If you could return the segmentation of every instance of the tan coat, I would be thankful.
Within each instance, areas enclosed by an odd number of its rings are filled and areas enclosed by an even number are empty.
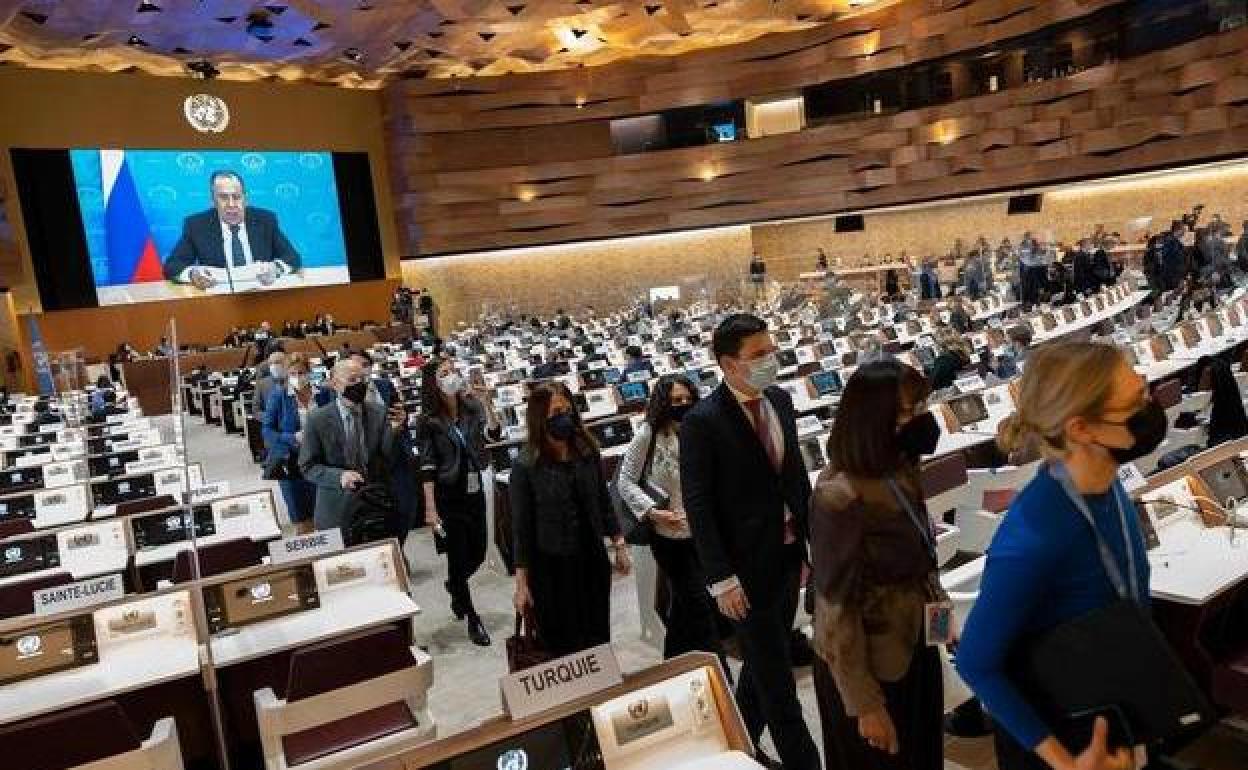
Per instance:
[[[812,564],[816,594],[814,647],[829,667],[849,716],[855,717],[885,703],[880,681],[897,681],[906,673],[923,630],[925,603],[945,598],[939,583],[937,566],[914,525],[883,479],[854,479],[828,468],[821,475],[812,496],[811,517]],[[912,470],[898,478],[898,484],[911,501],[920,501],[917,473]],[[927,513],[921,502],[914,502],[915,510],[926,519]]]

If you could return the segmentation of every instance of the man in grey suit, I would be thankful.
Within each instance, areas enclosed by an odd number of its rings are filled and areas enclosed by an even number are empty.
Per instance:
[[[392,453],[397,450],[396,432],[405,424],[402,406],[385,407],[367,399],[368,382],[360,365],[347,358],[334,365],[329,384],[337,394],[337,399],[308,412],[299,459],[302,475],[317,486],[314,521],[317,530],[333,529],[343,525],[352,492],[367,481],[377,481],[390,463]]]

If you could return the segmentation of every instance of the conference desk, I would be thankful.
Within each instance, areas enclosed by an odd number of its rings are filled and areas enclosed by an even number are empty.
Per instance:
[[[1149,555],[1152,576],[1151,585],[1152,597],[1187,605],[1202,605],[1212,601],[1248,577],[1248,532],[1241,526],[1232,540],[1230,527],[1206,527],[1192,521],[1181,521],[1167,527],[1159,534],[1164,535],[1161,545]],[[1248,515],[1248,506],[1240,505],[1239,515]]]
[[[97,641],[97,660],[71,669],[10,683],[0,687],[0,723],[15,721],[189,677],[197,677],[200,671],[200,656],[189,590],[182,589],[135,598],[131,597],[78,615],[91,616]],[[38,634],[48,623],[70,616],[57,616],[47,619],[28,616],[0,624],[0,636]]]
[[[8,549],[24,542],[45,539],[55,541],[58,564],[40,570],[21,572],[0,578],[0,587],[39,580],[57,573],[68,573],[74,581],[115,573],[125,573],[129,564],[130,553],[123,522],[115,519],[99,522],[93,522],[49,532],[34,532],[3,539],[0,549]]]
[[[395,542],[385,542],[303,562],[261,567],[210,581],[214,583],[237,582],[241,577],[260,576],[285,570],[294,565],[311,563],[320,605],[316,607],[255,623],[229,625],[208,640],[214,667],[224,668],[333,637],[349,634],[359,630],[408,619],[422,611],[409,594],[405,569]]]
[[[232,284],[223,280],[210,289],[201,289],[191,284],[161,281],[97,287],[99,305],[124,304],[165,300],[189,299],[222,294],[237,294],[347,283],[347,269],[341,265],[320,267],[305,267],[300,270],[282,276],[269,285],[263,285],[256,278],[236,279]]]

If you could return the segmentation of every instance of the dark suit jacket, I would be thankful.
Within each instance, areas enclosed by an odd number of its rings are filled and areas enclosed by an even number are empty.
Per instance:
[[[477,398],[467,395],[460,398],[458,427],[468,445],[467,450],[452,433],[450,417],[433,417],[423,416],[417,424],[416,436],[422,481],[431,481],[450,494],[459,495],[456,487],[470,470],[481,470],[489,465],[485,447],[488,441],[498,441],[501,437],[501,428],[493,432],[489,431],[485,408]]]
[[[226,268],[226,260],[220,220],[215,208],[185,217],[182,235],[163,265],[165,279],[174,280],[186,268],[192,266]],[[273,212],[262,208],[246,207],[244,223],[253,259],[255,262],[280,260],[296,271],[300,268],[301,261],[298,253],[282,232]]]
[[[572,472],[570,477],[560,468],[537,457],[527,450],[512,468],[509,479],[515,566],[519,568],[531,567],[535,552],[558,556],[571,556],[583,548],[582,521],[588,521],[592,529],[592,536],[597,541],[620,534],[620,526],[611,503],[600,456],[597,452],[571,460]]]
[[[708,397],[697,404],[682,420],[680,432],[680,468],[683,501],[708,586],[736,575],[751,602],[770,602],[783,589],[784,505],[793,513],[799,541],[804,549],[809,536],[808,515],[811,486],[798,443],[793,404],[787,393],[774,385],[763,392],[780,417],[784,438],[784,462],[780,473],[775,471],[745,412],[727,385],[722,383]]]

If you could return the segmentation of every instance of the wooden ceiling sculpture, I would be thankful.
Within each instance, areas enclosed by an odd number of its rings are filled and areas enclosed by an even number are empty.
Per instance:
[[[345,86],[376,87],[389,78],[494,75],[594,66],[636,57],[672,55],[755,39],[768,33],[808,28],[863,7],[890,4],[881,0],[267,0],[0,0],[0,60],[34,67],[118,71],[136,69],[154,74],[184,75],[188,63],[209,60],[226,79],[253,80],[267,78],[329,82]]]

